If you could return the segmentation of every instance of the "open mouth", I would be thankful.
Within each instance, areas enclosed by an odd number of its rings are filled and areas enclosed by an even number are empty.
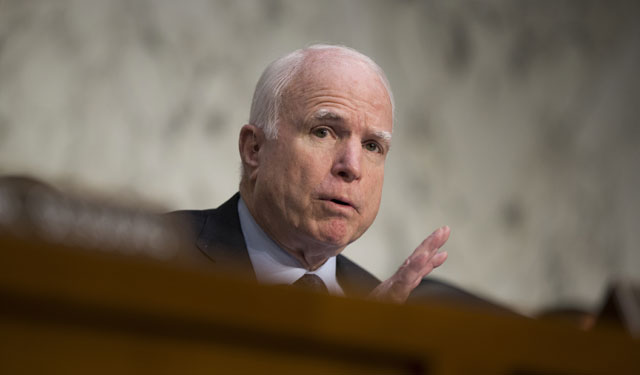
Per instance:
[[[358,207],[351,201],[347,195],[335,194],[328,194],[324,195],[320,195],[318,198],[322,201],[326,202],[330,202],[335,208],[341,208],[339,207],[348,208],[358,211]]]
[[[337,199],[331,199],[330,201],[334,203],[336,203],[340,205],[347,206],[352,206],[348,203]]]

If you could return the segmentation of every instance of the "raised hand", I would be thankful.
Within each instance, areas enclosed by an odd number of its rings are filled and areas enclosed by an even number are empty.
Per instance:
[[[383,282],[371,292],[370,297],[379,300],[389,301],[399,303],[405,302],[412,290],[419,284],[423,277],[430,273],[433,269],[443,264],[447,257],[447,252],[437,252],[442,247],[449,237],[451,229],[447,226],[443,226],[435,231],[422,242],[391,277]]]

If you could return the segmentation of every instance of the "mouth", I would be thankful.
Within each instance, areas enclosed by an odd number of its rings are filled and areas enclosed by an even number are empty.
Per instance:
[[[347,206],[351,207],[352,205],[344,201],[337,199],[331,199],[330,201],[337,204],[345,206]]]
[[[332,203],[336,206],[338,207],[349,208],[353,209],[357,211],[357,207],[351,201],[346,199],[347,198],[339,197],[322,197],[321,200]]]

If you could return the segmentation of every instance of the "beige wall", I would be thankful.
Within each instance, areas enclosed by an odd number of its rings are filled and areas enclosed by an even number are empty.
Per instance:
[[[431,230],[446,223],[454,230],[447,247],[451,259],[433,275],[528,311],[566,302],[594,309],[608,280],[623,278],[640,279],[640,151],[639,108],[640,27],[635,17],[639,7],[633,1],[496,1],[478,2],[436,1],[168,1],[0,1],[0,173],[28,173],[63,187],[79,187],[127,202],[150,201],[158,210],[215,207],[237,190],[239,163],[236,144],[239,128],[246,121],[253,87],[265,65],[281,54],[314,42],[344,43],[372,56],[387,72],[395,92],[398,118],[380,215],[371,230],[345,252],[380,277],[387,277]]]

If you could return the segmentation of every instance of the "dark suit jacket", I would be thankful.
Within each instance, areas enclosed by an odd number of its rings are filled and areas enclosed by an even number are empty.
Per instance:
[[[215,268],[219,272],[252,280],[256,279],[250,260],[242,232],[237,208],[240,195],[238,193],[216,209],[202,210],[179,211],[169,214],[179,218],[186,223],[189,229],[189,236],[193,239],[194,248],[185,250],[193,254],[181,254],[201,262],[203,261]],[[381,282],[368,272],[341,254],[336,257],[336,278],[347,296],[366,295]],[[203,254],[209,261],[204,259]]]
[[[234,277],[241,277],[251,280],[257,280],[249,257],[241,227],[237,207],[240,196],[237,192],[235,195],[216,209],[176,211],[170,214],[187,224],[188,230],[188,236],[193,246],[183,252],[180,256],[200,266],[205,265],[214,269],[218,272]],[[456,287],[429,277],[424,280],[414,289],[407,302],[420,303],[430,303],[434,301],[441,301],[447,303],[461,304],[467,307],[478,307],[495,311],[508,312],[509,310]],[[336,278],[347,296],[367,296],[380,282],[377,278],[344,256],[340,254],[336,257]]]

